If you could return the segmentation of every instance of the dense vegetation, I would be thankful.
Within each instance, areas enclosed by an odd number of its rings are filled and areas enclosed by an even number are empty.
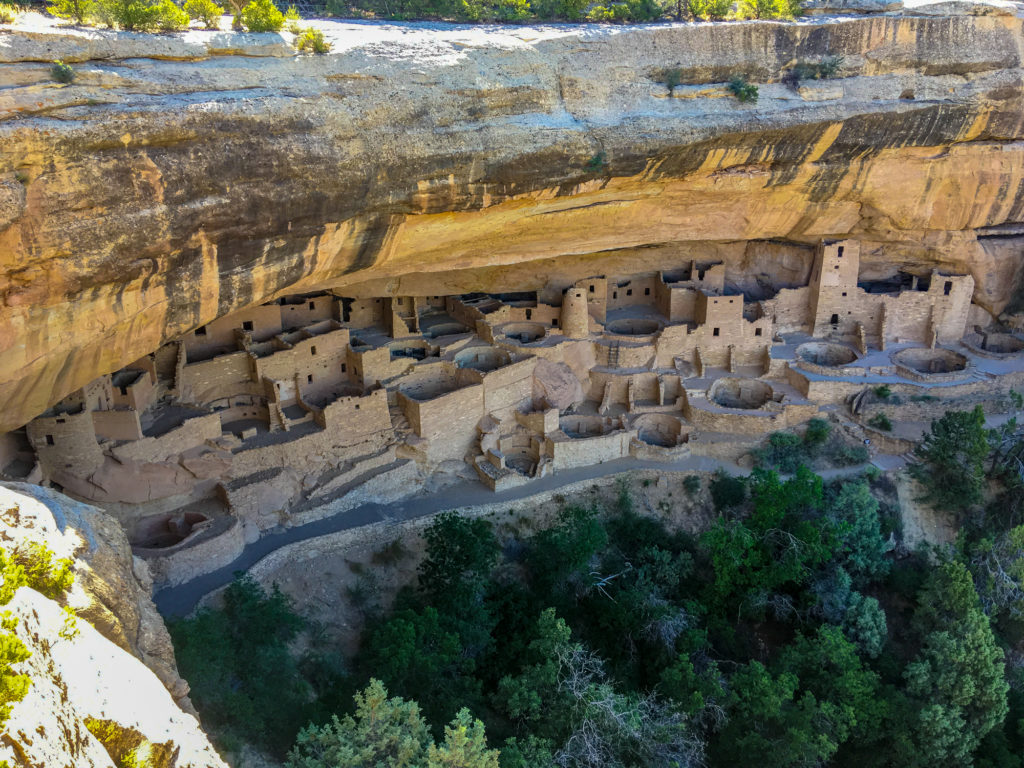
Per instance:
[[[29,587],[52,599],[60,599],[73,584],[72,562],[66,558],[57,559],[45,545],[37,542],[29,542],[6,549],[0,548],[0,731],[9,717],[13,705],[24,698],[31,685],[30,676],[14,671],[13,666],[29,658],[30,652],[14,632],[14,618],[1,608],[10,602],[20,587]],[[77,631],[74,615],[69,610],[64,632],[72,633]],[[0,760],[0,768],[8,764]]]
[[[849,445],[824,419],[814,418],[809,421],[801,436],[788,432],[778,432],[770,434],[764,446],[751,452],[758,465],[788,474],[793,473],[802,465],[814,468],[854,466],[865,463],[869,457],[867,448],[862,445]]]
[[[767,19],[793,18],[801,13],[801,0],[631,0],[477,0],[325,0],[321,10],[326,16],[410,20],[441,20],[471,22],[584,21],[614,23],[648,22],[666,19],[683,20]],[[218,29],[225,11],[233,15],[233,28],[257,32],[278,32],[286,27],[285,13],[271,0],[227,0],[226,9],[210,0],[51,0],[46,9],[53,15],[82,25],[101,25],[133,31],[153,32],[183,30],[194,20],[208,29]],[[801,65],[800,76],[806,78],[833,77],[838,65],[829,70],[828,59],[822,64]],[[19,11],[14,5],[0,4],[0,24],[13,22]],[[755,101],[757,88],[743,81],[736,95],[741,101]],[[314,50],[308,41],[304,50]]]
[[[1024,635],[1024,533],[1016,422],[987,433],[979,411],[939,419],[921,448],[915,473],[935,503],[960,498],[962,533],[955,549],[898,553],[876,496],[888,481],[876,474],[827,482],[800,464],[788,478],[761,467],[745,479],[719,475],[709,486],[719,517],[699,538],[670,531],[658,519],[638,514],[625,484],[611,510],[591,505],[566,505],[553,525],[523,537],[499,541],[489,521],[444,513],[429,528],[417,588],[403,590],[390,613],[370,613],[360,653],[350,662],[325,647],[296,661],[287,646],[302,624],[282,596],[243,579],[229,589],[224,612],[207,611],[172,628],[183,673],[192,683],[195,702],[218,739],[242,737],[287,757],[291,768],[334,768],[362,765],[549,767],[736,766],[753,757],[763,766],[1021,766],[1024,743],[1024,688],[1018,650]],[[803,440],[825,444],[829,431],[814,423]],[[969,495],[987,481],[998,491],[981,498]]]
[[[483,21],[516,22],[532,20],[588,21],[617,23],[654,21],[662,19],[686,20],[691,19],[719,20],[729,18],[791,18],[800,13],[800,0],[740,0],[734,4],[731,0],[607,0],[603,2],[592,2],[588,0],[327,0],[326,10],[331,15],[343,17],[362,16],[395,19],[441,19],[476,22]]]

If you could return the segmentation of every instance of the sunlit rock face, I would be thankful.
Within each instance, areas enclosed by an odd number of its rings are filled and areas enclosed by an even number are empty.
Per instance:
[[[811,260],[810,245],[823,237],[850,236],[860,240],[866,275],[934,266],[975,275],[977,303],[995,315],[1004,309],[1016,285],[1024,219],[1024,149],[1022,125],[1021,19],[1011,15],[926,15],[919,9],[896,15],[762,22],[631,27],[467,28],[323,24],[335,51],[325,57],[295,57],[281,37],[198,32],[160,37],[28,27],[0,35],[0,72],[10,87],[0,97],[0,388],[0,432],[21,425],[72,390],[157,348],[162,342],[237,309],[287,293],[329,288],[349,296],[450,294],[462,291],[555,290],[591,273],[653,270],[693,258],[724,259],[732,284],[747,290],[805,283]],[[827,56],[844,57],[839,79],[784,84],[785,68]],[[757,104],[738,104],[724,85],[736,73],[760,87]],[[74,63],[79,76],[71,87],[50,83],[47,62],[59,57]],[[679,68],[682,84],[670,94],[655,76],[663,68]]]
[[[22,641],[31,655],[13,670],[30,678],[28,694],[13,706],[0,738],[0,759],[13,765],[72,766],[79,768],[111,768],[127,764],[127,755],[154,768],[226,768],[198,724],[186,695],[189,687],[178,676],[167,632],[150,599],[145,563],[135,562],[119,524],[98,510],[37,486],[6,484],[0,486],[0,519],[7,549],[40,542],[60,557],[74,559],[75,584],[65,600],[80,618],[71,621],[59,603],[23,586],[5,607],[5,627]]]
[[[0,523],[7,546],[13,547],[32,542],[42,543],[58,557],[73,559],[75,580],[67,602],[74,610],[113,644],[137,658],[151,668],[175,700],[189,711],[194,711],[187,697],[189,686],[177,673],[173,649],[167,630],[151,599],[152,583],[145,563],[133,557],[130,545],[119,523],[97,508],[71,499],[51,489],[24,483],[1,483],[0,488]]]

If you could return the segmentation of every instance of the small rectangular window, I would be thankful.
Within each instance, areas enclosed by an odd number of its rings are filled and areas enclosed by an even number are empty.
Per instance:
[[[632,289],[627,289],[627,296],[632,296]]]
[[[252,321],[243,321],[242,326],[243,330],[247,331],[251,331],[254,329],[254,325]]]
[[[843,292],[842,295],[843,297],[847,297],[847,292]]]
[[[758,337],[762,335],[762,328],[755,328],[755,336],[759,336]]]
[[[61,418],[57,418],[59,419],[56,419],[56,423],[60,424],[64,424],[66,421],[66,419]]]
[[[839,258],[842,258],[844,254],[844,246],[839,246],[837,252]]]
[[[953,285],[952,281],[946,281],[944,287],[944,295],[948,296],[951,292]]]
[[[646,295],[650,295],[650,289],[649,287],[644,289],[644,294]]]
[[[527,308],[526,313],[526,319],[528,320],[532,319],[532,310]]]
[[[590,285],[589,287],[589,291],[590,293],[594,293],[595,291],[595,287],[594,285]]]
[[[347,371],[347,367],[345,363],[342,363],[341,366],[341,371],[342,373],[346,373]]]
[[[311,310],[315,310],[315,302],[311,301],[309,303],[309,309]]]
[[[311,374],[310,373],[307,377],[307,381],[308,383],[312,383],[313,381],[313,375]]]
[[[718,336],[720,335],[720,329],[716,327],[716,328],[713,329],[713,336],[717,337]]]
[[[838,264],[834,266],[834,269],[838,270],[840,268]]]
[[[311,347],[311,355],[316,355],[317,353],[317,349],[315,345],[314,345],[312,346]]]
[[[558,325],[558,320],[557,318],[553,318],[551,323],[553,327],[557,327]]]
[[[55,444],[53,435],[47,434],[45,437],[47,445],[52,446]]]
[[[613,292],[613,299],[617,299],[617,292]]]

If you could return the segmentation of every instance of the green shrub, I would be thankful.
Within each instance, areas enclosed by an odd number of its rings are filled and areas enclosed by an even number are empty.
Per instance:
[[[870,455],[868,449],[862,445],[852,446],[845,444],[841,444],[832,451],[830,458],[833,463],[838,466],[853,466],[864,463],[869,460]]]
[[[868,421],[868,425],[880,430],[887,431],[892,431],[893,426],[891,421],[887,415],[883,413],[877,413]]]
[[[388,544],[380,549],[374,551],[371,557],[371,562],[376,565],[394,566],[409,554],[404,545],[401,538],[396,538]]]
[[[729,475],[724,472],[717,472],[710,484],[710,490],[715,509],[721,511],[739,506],[745,501],[747,492],[747,484],[743,478]]]
[[[819,62],[800,62],[787,71],[782,79],[793,87],[797,87],[801,81],[810,80],[831,79],[837,77],[845,61],[842,56],[830,56],[824,58]]]
[[[280,32],[285,25],[285,17],[274,4],[272,0],[251,0],[241,11],[239,15],[241,25],[250,32]]]
[[[19,12],[15,6],[4,3],[0,3],[0,23],[6,24],[10,24],[14,22]]]
[[[758,97],[758,87],[749,83],[745,77],[741,75],[734,75],[731,79],[728,85],[729,91],[742,103],[753,103],[757,101]]]
[[[691,495],[700,491],[702,483],[700,477],[696,475],[688,475],[683,480],[683,487]]]
[[[219,29],[221,18],[224,14],[224,9],[216,4],[213,0],[186,0],[184,7],[185,11],[191,19],[201,21],[206,29]]]
[[[831,432],[831,426],[826,420],[819,418],[813,418],[807,424],[806,430],[803,437],[805,443],[812,446],[824,444]]]
[[[296,49],[301,52],[308,52],[316,54],[327,54],[331,49],[331,44],[325,40],[322,30],[311,28],[307,28],[301,31],[295,42]]]
[[[681,84],[683,75],[683,69],[676,67],[658,70],[652,75],[652,79],[656,82],[666,86],[670,95],[672,94],[675,88]]]
[[[535,17],[543,19],[562,19],[573,21],[581,19],[589,3],[587,0],[531,0],[530,7]]]
[[[29,542],[28,544],[16,546],[10,553],[0,549],[0,606],[8,603],[16,590],[22,586],[27,586],[39,592],[48,598],[56,600],[71,588],[74,578],[71,560],[66,558],[54,560],[54,553],[41,543]]]
[[[511,22],[520,21],[530,18],[531,13],[529,0],[462,0],[458,15],[465,20],[474,21],[500,21]]]
[[[66,559],[54,559],[54,553],[41,543],[31,542],[14,548],[10,552],[0,549],[0,607],[9,603],[18,589],[25,586],[35,590],[50,599],[59,599],[73,584],[72,560]],[[31,655],[24,644],[14,633],[16,620],[0,611],[0,731],[9,716],[13,704],[23,699],[29,688],[31,680],[27,675],[14,672],[12,666],[26,660]]]
[[[47,11],[52,15],[59,18],[68,19],[80,24],[90,23],[96,17],[97,7],[95,0],[53,0],[47,7]]]
[[[874,388],[873,391],[874,395],[879,399],[883,400],[887,400],[892,394],[891,389],[887,384],[883,384]]]
[[[96,12],[98,19],[106,25],[130,31],[173,31],[187,28],[189,20],[188,14],[171,0],[98,0]]]
[[[53,80],[60,83],[67,84],[71,83],[75,78],[76,74],[72,67],[60,60],[55,60],[50,69],[50,73]]]
[[[614,2],[607,5],[594,5],[587,14],[587,19],[593,21],[619,23],[645,21],[652,21],[662,16],[662,8],[653,0],[624,0],[624,2]]]
[[[599,152],[588,160],[585,166],[588,171],[596,172],[603,171],[607,166],[607,160],[604,152]]]
[[[190,21],[189,15],[179,6],[172,0],[162,0],[158,5],[157,28],[163,31],[179,31],[187,28]]]
[[[758,19],[791,18],[801,14],[802,0],[739,0],[738,14],[741,18]]]
[[[760,465],[775,468],[784,473],[791,474],[795,472],[800,465],[807,463],[808,456],[804,442],[795,434],[783,432],[778,432],[770,434],[766,447],[753,452],[756,462]]]
[[[695,17],[710,20],[716,20],[723,19],[729,14],[732,4],[731,0],[688,0],[688,5],[690,13]]]

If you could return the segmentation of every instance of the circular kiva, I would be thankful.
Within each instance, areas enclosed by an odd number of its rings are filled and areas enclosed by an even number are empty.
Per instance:
[[[753,410],[760,408],[772,398],[772,388],[767,384],[758,380],[733,377],[727,377],[718,380],[711,386],[708,396],[711,401],[723,407],[729,408]]]

